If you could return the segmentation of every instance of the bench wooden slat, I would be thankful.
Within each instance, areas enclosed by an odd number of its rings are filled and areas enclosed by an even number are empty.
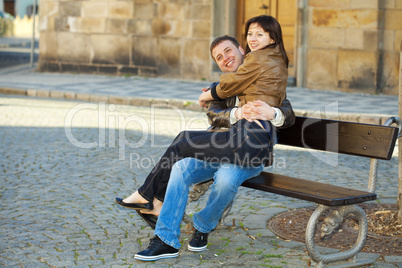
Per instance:
[[[391,159],[399,129],[392,127],[382,126],[341,121],[300,117],[296,117],[296,123],[290,128],[279,130],[278,135],[278,143],[280,144],[305,148],[354,155],[388,160]]]
[[[244,182],[242,186],[263,191],[270,192],[321,204],[328,206],[337,206],[355,204],[376,199],[376,194],[369,192],[351,189],[303,179],[295,178],[277,174],[267,172],[263,172],[258,176]]]

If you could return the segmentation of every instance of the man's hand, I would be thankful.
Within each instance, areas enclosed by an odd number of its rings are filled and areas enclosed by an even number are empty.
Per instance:
[[[211,93],[208,89],[208,91],[204,91],[204,89],[202,90],[205,92],[201,93],[201,94],[199,98],[199,105],[202,107],[206,107],[207,102],[213,100]]]
[[[249,102],[242,106],[242,116],[249,121],[251,121],[255,119],[264,120],[271,120],[275,118],[275,111],[271,106],[264,102],[259,100],[251,102]]]

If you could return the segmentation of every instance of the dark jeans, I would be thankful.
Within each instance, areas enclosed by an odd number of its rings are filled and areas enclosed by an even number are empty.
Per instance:
[[[276,135],[276,130],[269,121],[264,122],[266,129],[262,129],[257,123],[248,121],[244,119],[234,125],[230,130],[222,132],[196,131],[183,131],[177,136],[157,164],[150,173],[142,186],[138,190],[141,196],[150,201],[156,198],[163,202],[171,170],[174,164],[178,161],[187,157],[191,157],[210,162],[223,163],[230,163],[248,167],[252,166],[256,167],[262,165],[268,160],[269,154],[272,150]]]

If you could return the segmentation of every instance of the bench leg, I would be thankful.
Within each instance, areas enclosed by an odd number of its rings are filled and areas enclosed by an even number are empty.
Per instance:
[[[323,205],[319,205],[310,218],[306,230],[306,246],[310,257],[319,264],[320,267],[328,263],[346,260],[348,260],[356,256],[362,249],[366,241],[368,230],[367,218],[363,209],[356,205],[344,206],[340,207],[325,218],[322,225],[321,234],[322,237],[330,234],[342,223],[344,217],[350,214],[354,214],[357,218],[359,223],[359,232],[357,240],[353,247],[346,251],[329,254],[323,254],[319,253],[315,245],[314,239],[318,223],[320,218],[329,207]],[[357,265],[362,265],[361,263]]]

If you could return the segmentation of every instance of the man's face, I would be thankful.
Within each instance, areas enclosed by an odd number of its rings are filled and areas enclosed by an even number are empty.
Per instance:
[[[215,61],[223,73],[224,72],[236,72],[239,66],[243,63],[244,57],[244,50],[240,47],[236,47],[230,40],[225,40],[216,46],[212,51],[212,55]]]

